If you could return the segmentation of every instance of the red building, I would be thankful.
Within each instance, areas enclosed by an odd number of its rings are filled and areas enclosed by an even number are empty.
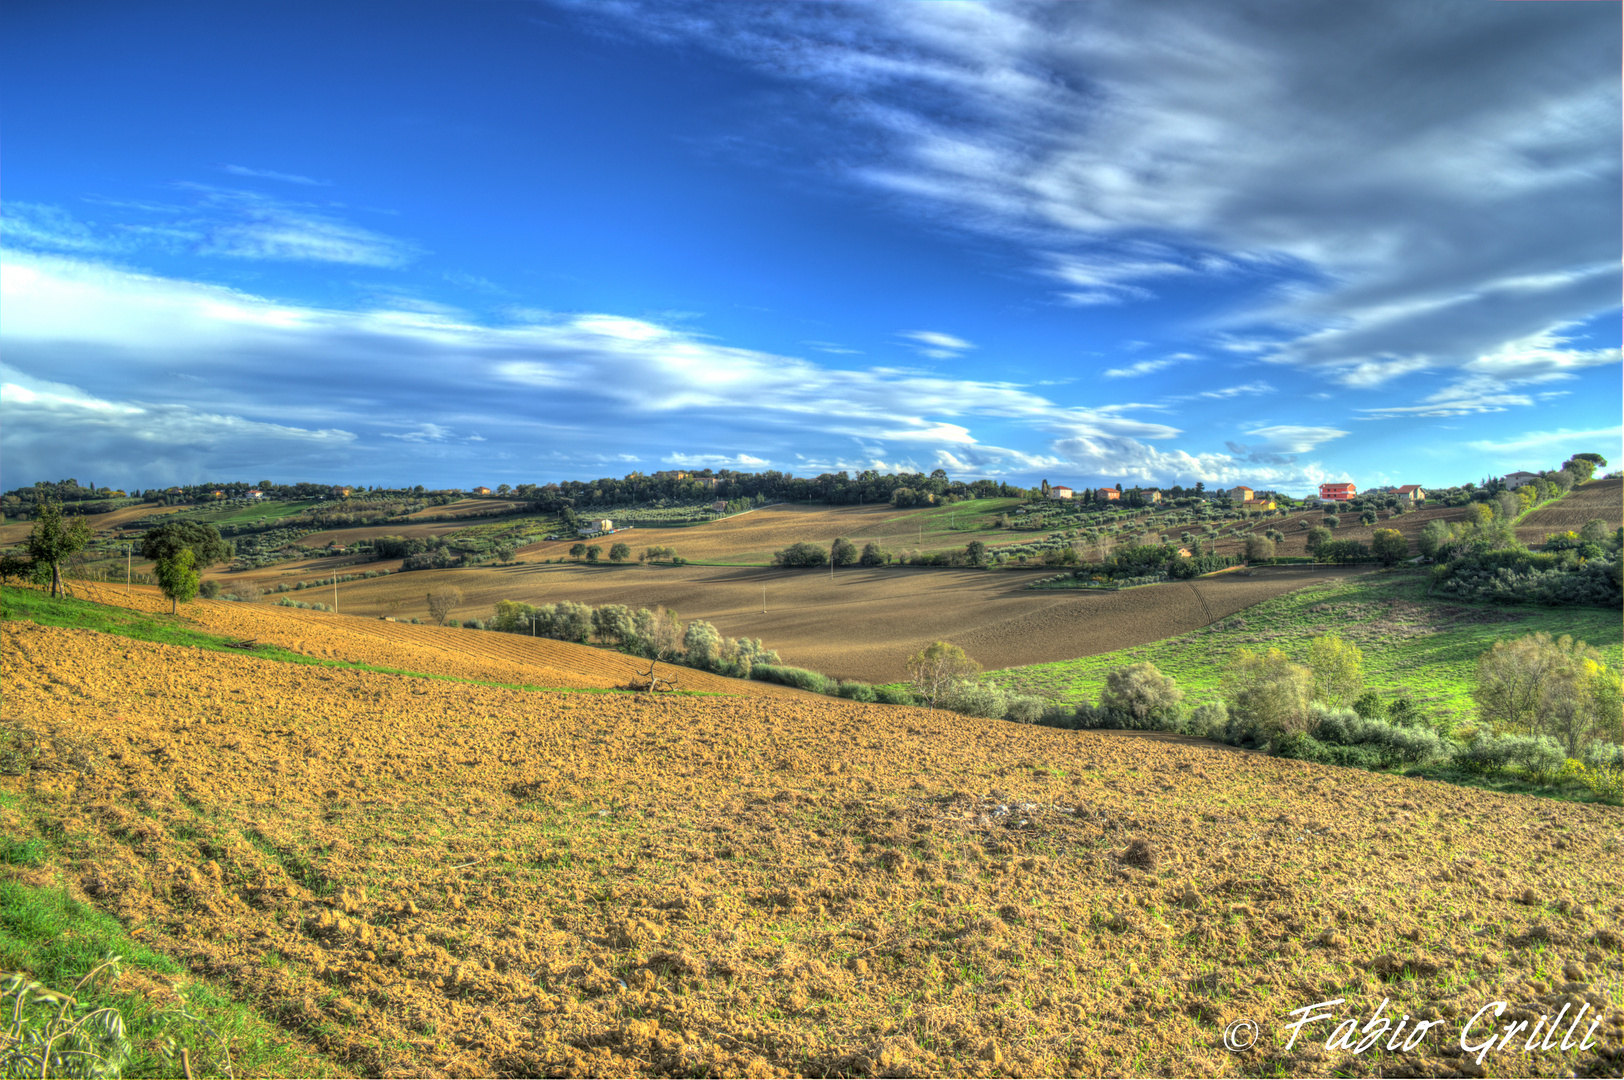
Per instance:
[[[1322,483],[1320,487],[1320,499],[1330,501],[1347,502],[1353,499],[1356,493],[1356,486],[1351,483]]]

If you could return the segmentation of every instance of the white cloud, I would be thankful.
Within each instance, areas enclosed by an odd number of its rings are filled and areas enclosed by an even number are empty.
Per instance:
[[[1068,5],[705,5],[622,3],[573,9],[675,47],[715,50],[838,104],[821,115],[798,111],[791,122],[832,127],[817,145],[842,144],[848,179],[886,192],[931,220],[990,233],[1028,248],[1035,272],[1062,280],[1071,304],[1117,304],[1151,296],[1144,283],[1215,272],[1266,286],[1224,321],[1223,347],[1294,365],[1356,388],[1373,388],[1418,371],[1483,370],[1478,360],[1515,342],[1616,309],[1620,297],[1617,12],[1611,5],[1312,4],[1283,19],[1274,4],[1094,0]]]
[[[299,175],[269,170],[261,170],[233,164],[222,165],[223,171],[233,175],[255,178],[270,179],[308,186],[330,186],[330,181],[322,181]]]
[[[1142,361],[1126,367],[1109,369],[1103,373],[1106,378],[1118,378],[1133,377],[1153,373],[1167,368],[1175,364],[1176,360],[1172,358]]]
[[[1475,440],[1465,443],[1470,449],[1495,456],[1497,460],[1519,455],[1532,457],[1541,455],[1551,463],[1538,466],[1551,469],[1574,453],[1599,452],[1610,461],[1615,469],[1624,455],[1621,443],[1624,439],[1624,425],[1610,428],[1527,432],[1507,439]]]
[[[690,454],[674,452],[664,455],[660,460],[664,463],[686,469],[728,469],[742,471],[758,471],[771,464],[770,460],[744,453],[731,455],[711,454]]]
[[[973,343],[949,334],[933,331],[905,331],[898,335],[916,343],[916,347],[922,354],[935,359],[951,359],[968,350],[976,348]]]

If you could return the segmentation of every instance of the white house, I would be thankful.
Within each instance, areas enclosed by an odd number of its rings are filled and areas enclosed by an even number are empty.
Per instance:
[[[1052,499],[1072,499],[1074,494],[1073,489],[1065,486],[1051,486],[1049,490],[1049,497]]]
[[[1503,481],[1508,489],[1516,489],[1539,478],[1536,474],[1518,470],[1503,477]]]
[[[1398,499],[1405,502],[1414,503],[1424,502],[1426,498],[1424,490],[1418,485],[1404,485],[1397,488],[1395,492]]]

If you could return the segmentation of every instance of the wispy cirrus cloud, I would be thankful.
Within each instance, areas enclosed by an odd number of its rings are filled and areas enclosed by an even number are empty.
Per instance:
[[[345,221],[329,208],[277,199],[257,193],[194,184],[178,185],[192,197],[187,204],[102,202],[103,220],[86,221],[60,207],[23,202],[7,204],[0,233],[6,243],[15,248],[94,255],[135,254],[145,250],[243,259],[327,263],[397,269],[415,260],[420,253],[414,244]]]
[[[1034,273],[1063,282],[1065,302],[1089,306],[1151,302],[1156,283],[1218,273],[1251,287],[1216,324],[1218,347],[1245,351],[1354,388],[1377,388],[1418,373],[1450,374],[1507,345],[1619,307],[1618,11],[1611,5],[1312,5],[1285,19],[1272,4],[1097,1],[1070,5],[785,5],[676,3],[562,4],[587,19],[675,47],[709,49],[809,92],[793,122],[826,124],[848,182],[885,193],[920,216],[1026,247]]]
[[[300,175],[270,170],[256,169],[234,164],[221,165],[222,170],[229,174],[249,178],[268,179],[308,186],[330,186],[332,182],[319,180]]]
[[[937,331],[916,330],[901,332],[897,335],[914,343],[914,347],[923,355],[936,359],[952,359],[976,347],[973,343],[953,335]]]

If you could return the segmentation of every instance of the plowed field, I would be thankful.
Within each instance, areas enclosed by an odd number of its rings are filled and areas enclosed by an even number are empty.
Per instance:
[[[0,778],[4,833],[48,837],[66,885],[362,1075],[1480,1075],[1458,1049],[1461,1030],[1482,1007],[1504,1000],[1511,1010],[1478,1022],[1471,1037],[1580,1004],[1601,1021],[1586,1048],[1522,1050],[1526,1033],[1485,1059],[1488,1075],[1618,1075],[1624,1028],[1618,866],[1624,812],[1519,798],[1251,755],[820,699],[668,698],[532,693],[291,665],[7,622],[2,669],[10,723],[62,731],[81,747],[73,762],[49,753],[27,776]],[[1325,1049],[1336,1020],[1367,1021],[1386,1002],[1385,1018],[1440,1021],[1411,1051]],[[1292,1010],[1337,999],[1329,1014],[1287,1049]],[[1252,1049],[1226,1053],[1221,1033],[1246,1019],[1260,1030]]]
[[[1518,539],[1531,546],[1542,544],[1549,533],[1580,530],[1588,520],[1599,519],[1615,529],[1624,522],[1624,479],[1604,480],[1584,484],[1555,502],[1532,512],[1516,528]]]
[[[400,574],[340,586],[340,609],[364,615],[381,615],[397,600],[401,616],[425,616],[428,590],[454,585],[466,598],[458,616],[489,618],[498,601],[610,603],[675,609],[682,618],[708,620],[727,636],[760,638],[788,664],[870,682],[888,682],[904,677],[906,658],[938,638],[956,642],[989,669],[1074,658],[1155,641],[1202,627],[1262,600],[1316,582],[1359,571],[1346,569],[1261,571],[1250,577],[1227,574],[1201,580],[1107,593],[1029,590],[1025,584],[1041,575],[999,571],[841,568],[832,578],[827,571],[696,567],[589,567],[573,564],[532,565]],[[330,603],[325,589],[299,595]]]
[[[612,688],[625,686],[647,663],[622,654],[578,644],[514,635],[371,620],[309,610],[293,610],[265,604],[251,605],[221,601],[195,600],[184,607],[184,616],[209,632],[282,647],[311,656],[421,673],[523,685],[568,688]],[[680,690],[776,697],[812,696],[788,687],[718,676],[694,670],[661,665],[661,675],[678,677]],[[135,586],[126,601],[123,588],[80,583],[74,591],[86,600],[165,614],[170,606],[153,587]]]

